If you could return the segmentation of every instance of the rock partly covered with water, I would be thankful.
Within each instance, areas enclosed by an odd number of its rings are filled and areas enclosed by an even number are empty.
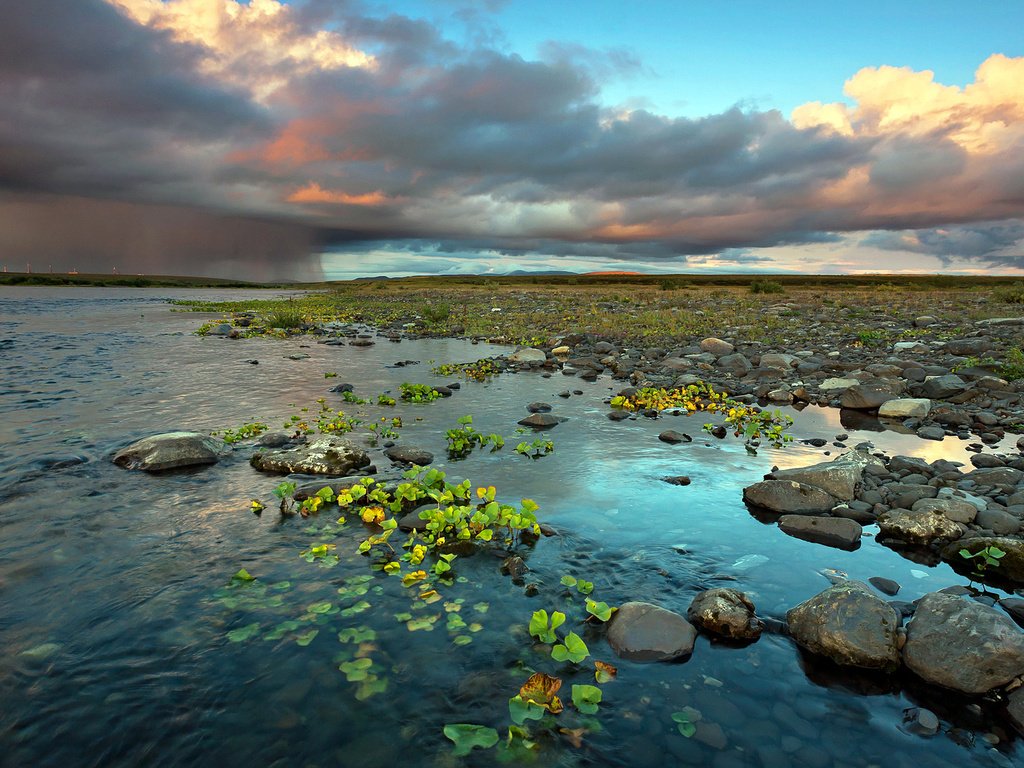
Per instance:
[[[811,652],[825,656],[838,664],[871,669],[894,669],[899,665],[898,632],[900,620],[896,612],[889,604],[877,597],[862,582],[842,581],[792,609],[787,614],[790,633],[800,645]]]
[[[194,466],[213,464],[218,461],[224,448],[224,442],[210,436],[192,432],[171,432],[144,438],[129,445],[117,452],[113,459],[114,463],[127,469],[136,469],[148,471],[157,471]]]
[[[963,526],[949,519],[934,509],[909,510],[905,509],[894,509],[883,513],[878,517],[879,533],[878,538],[893,540],[911,545],[929,545],[938,540],[949,540],[958,539],[964,532]]]
[[[715,588],[699,593],[693,600],[687,612],[687,617],[691,623],[707,632],[729,640],[750,641],[758,639],[764,628],[764,623],[755,617],[755,605],[744,593],[728,588]]]
[[[830,511],[836,504],[836,499],[821,489],[791,480],[769,480],[759,482],[743,489],[743,500],[752,505],[780,513],[797,514],[817,514]]]
[[[353,473],[369,465],[370,461],[368,454],[360,448],[345,440],[335,437],[327,437],[317,439],[292,449],[277,451],[258,451],[251,457],[250,464],[259,471],[288,474],[292,473],[343,476]]]
[[[1024,673],[1024,635],[1010,619],[995,609],[958,596],[937,592],[926,595],[919,601],[914,615],[907,628],[907,637],[902,656],[907,667],[927,682],[969,694],[979,694],[1004,685]]]
[[[680,615],[646,602],[627,602],[619,607],[609,625],[607,635],[608,641],[615,653],[622,658],[637,661],[665,661],[689,656],[692,652],[697,633],[695,628]]]
[[[778,521],[781,531],[797,538],[843,549],[853,550],[859,547],[862,533],[861,525],[853,520],[844,518],[797,515],[783,515]]]
[[[968,550],[972,555],[986,548],[995,548],[1000,550],[1005,554],[999,559],[999,565],[991,569],[992,573],[1000,578],[1016,582],[1024,582],[1024,541],[1004,537],[982,536],[977,536],[970,538],[965,538],[954,541],[947,545],[942,551],[942,556],[945,560],[958,565],[966,564],[966,559],[959,554],[961,550]]]
[[[815,487],[842,501],[853,500],[867,466],[885,467],[880,460],[862,451],[850,451],[832,460],[805,467],[776,471],[771,476],[778,480],[787,480]]]
[[[434,459],[433,454],[425,449],[414,446],[406,445],[395,445],[384,450],[385,456],[395,463],[420,466],[425,466],[431,464]]]

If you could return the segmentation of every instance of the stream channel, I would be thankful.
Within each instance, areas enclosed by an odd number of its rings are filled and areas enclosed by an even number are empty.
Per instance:
[[[174,310],[168,298],[255,298],[259,291],[0,288],[0,766],[438,766],[528,762],[528,756],[497,749],[455,759],[443,725],[474,722],[507,733],[509,699],[534,669],[562,676],[566,710],[538,739],[537,766],[943,766],[1023,764],[1024,750],[990,710],[905,676],[847,671],[801,652],[788,637],[767,633],[751,646],[733,648],[699,637],[692,658],[680,664],[642,664],[616,659],[599,629],[579,625],[582,599],[571,600],[559,579],[569,574],[594,582],[594,597],[612,605],[644,599],[684,615],[695,593],[714,586],[731,586],[751,596],[760,615],[776,618],[828,586],[828,568],[864,581],[875,575],[895,580],[905,601],[966,580],[948,567],[917,564],[867,538],[851,553],[791,538],[744,507],[741,490],[771,470],[823,461],[837,432],[886,452],[967,462],[966,443],[847,428],[834,410],[811,408],[795,415],[794,444],[749,455],[739,439],[716,440],[701,432],[704,415],[609,421],[606,400],[622,382],[505,373],[484,384],[465,380],[452,397],[427,404],[349,406],[329,389],[348,381],[363,398],[397,390],[403,381],[440,385],[456,379],[431,375],[430,362],[466,362],[513,350],[453,339],[384,340],[369,348],[318,345],[315,337],[237,340],[197,337],[191,332],[211,316]],[[334,535],[334,513],[280,518],[272,491],[281,478],[259,473],[247,464],[253,443],[241,443],[215,466],[156,474],[122,470],[110,461],[115,451],[138,438],[179,429],[210,433],[259,419],[275,429],[323,396],[334,408],[367,418],[402,416],[399,442],[429,449],[450,479],[497,486],[500,500],[534,499],[540,520],[559,532],[523,550],[535,596],[499,572],[499,551],[456,559],[457,583],[441,589],[444,601],[426,605],[354,551],[364,529],[356,522]],[[567,611],[593,654],[577,673],[534,648],[525,626],[539,608]],[[538,399],[569,420],[548,432],[556,450],[537,461],[514,453],[516,423]],[[446,460],[444,432],[466,413],[480,432],[503,434],[505,449]],[[593,658],[617,665],[597,714],[582,716],[569,704],[571,683],[593,683]],[[921,706],[938,714],[941,731],[930,739],[902,731],[904,709]],[[338,669],[360,655],[369,658],[384,690],[374,691]],[[299,552],[325,541],[336,543],[340,563],[329,569],[302,560]],[[695,436],[690,444],[666,445],[656,435],[669,427]],[[684,738],[672,716],[681,711],[697,723],[697,735]],[[438,617],[429,630],[409,631],[409,615]],[[232,576],[243,566],[258,581],[230,587]],[[381,474],[395,476],[388,460],[373,452]],[[662,479],[687,474],[693,483],[679,488]],[[798,442],[815,436],[830,441],[824,449]],[[331,608],[310,618],[306,607],[327,602]],[[268,505],[261,516],[249,511],[253,497]]]

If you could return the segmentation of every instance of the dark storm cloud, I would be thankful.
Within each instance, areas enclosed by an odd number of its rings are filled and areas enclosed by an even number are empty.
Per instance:
[[[934,256],[947,265],[955,259],[974,259],[995,265],[1011,266],[1020,264],[1024,256],[1024,220],[1012,220],[1003,222],[995,222],[896,232],[889,231],[873,233],[862,239],[862,244],[885,250],[919,253]]]

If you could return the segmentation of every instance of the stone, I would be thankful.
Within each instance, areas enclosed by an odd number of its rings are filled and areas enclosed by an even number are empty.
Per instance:
[[[931,400],[924,398],[900,398],[887,401],[881,404],[878,409],[878,417],[900,419],[912,418],[922,419],[928,416],[931,408]]]
[[[840,397],[841,407],[854,410],[874,410],[879,408],[883,403],[896,398],[892,393],[880,388],[859,384],[850,387],[843,392]]]
[[[931,736],[937,734],[940,724],[938,718],[934,713],[927,709],[916,707],[904,709],[902,727],[905,732],[922,736]]]
[[[670,444],[675,444],[692,442],[692,437],[684,433],[673,430],[667,430],[659,434],[658,438],[663,442]]]
[[[997,573],[1000,578],[1015,582],[1024,582],[1024,542],[1019,539],[996,536],[977,536],[953,541],[942,550],[942,558],[950,562],[960,565],[965,564],[965,559],[959,553],[962,548],[973,554],[988,547],[994,547],[1002,550],[1005,554],[999,561],[999,566],[993,568],[993,572]]]
[[[520,347],[508,357],[509,361],[515,363],[542,363],[546,361],[547,357],[545,353],[539,349],[527,347]]]
[[[1009,512],[994,507],[990,507],[985,510],[978,512],[974,521],[978,527],[999,535],[1013,535],[1018,533],[1021,527],[1021,520]]]
[[[150,471],[151,472],[217,463],[222,453],[226,451],[225,444],[221,440],[199,433],[181,431],[160,434],[141,439],[123,448],[114,455],[113,462],[126,469]]]
[[[700,343],[701,351],[713,354],[716,358],[733,353],[735,348],[732,344],[721,339],[713,337],[704,338]]]
[[[536,413],[518,421],[519,425],[532,427],[536,429],[549,429],[567,420],[567,417],[561,417],[546,413]]]
[[[993,468],[983,468],[975,469],[964,475],[964,479],[971,480],[980,485],[1015,486],[1019,484],[1024,477],[1024,472],[1012,467],[997,467]]]
[[[413,446],[403,445],[397,445],[387,448],[384,452],[385,456],[395,463],[422,466],[430,465],[434,459],[433,454],[425,449]]]
[[[529,413],[546,413],[552,411],[552,406],[546,402],[532,402],[526,406]]]
[[[273,431],[262,434],[256,441],[256,445],[260,447],[273,448],[280,448],[290,444],[293,440],[292,434],[282,431]]]
[[[1018,732],[1024,735],[1024,687],[1015,689],[1007,698],[1007,713],[1010,721]]]
[[[921,328],[928,327],[938,322],[936,317],[927,315],[923,315],[914,319],[913,323],[914,327]]]
[[[780,480],[789,480],[819,488],[839,500],[850,501],[856,498],[856,492],[866,467],[872,465],[884,468],[884,464],[878,459],[862,451],[851,451],[837,457],[833,461],[822,462],[805,467],[782,470],[772,473],[774,478]]]
[[[935,591],[918,600],[916,612],[907,627],[907,637],[903,652],[904,662],[909,669],[927,682],[969,694],[981,694],[1004,685],[1024,673],[1024,633],[1003,613],[993,608],[968,599]]]
[[[800,359],[795,356],[790,354],[780,353],[768,353],[761,355],[759,365],[763,368],[769,368],[783,371],[787,371],[796,366]]]
[[[924,397],[931,399],[944,399],[961,393],[967,390],[970,385],[955,374],[947,374],[939,376],[930,376],[919,386],[920,394]]]
[[[979,357],[992,348],[992,343],[990,339],[986,337],[975,337],[971,338],[954,339],[946,342],[944,349],[946,353],[953,355],[967,357]]]
[[[927,545],[937,540],[956,540],[963,534],[964,526],[950,520],[940,513],[933,510],[922,510],[914,511],[902,509],[894,509],[882,513],[877,520],[879,531],[878,538],[893,539],[912,545]]]
[[[859,547],[862,531],[861,525],[853,520],[844,518],[795,515],[784,515],[778,520],[781,531],[797,538],[842,549],[852,550]]]
[[[868,579],[869,583],[881,592],[887,595],[892,596],[897,595],[901,588],[898,583],[890,579],[875,576]]]
[[[551,350],[552,354],[557,357],[568,357],[571,353],[571,348],[565,344],[560,346],[556,347]]]
[[[747,357],[739,352],[718,357],[717,366],[729,372],[737,377],[742,377],[754,368]]]
[[[968,524],[974,521],[978,511],[974,506],[965,500],[952,498],[948,499],[930,498],[922,498],[912,504],[912,511],[928,510],[937,512],[953,522]]]
[[[928,425],[918,429],[916,433],[919,438],[938,441],[944,440],[945,432],[942,427],[932,425]]]
[[[682,475],[678,476],[663,477],[663,481],[669,484],[679,486],[687,486],[691,484],[691,479],[689,476]]]
[[[790,633],[799,644],[810,652],[825,656],[840,665],[872,669],[893,670],[899,666],[898,633],[901,618],[889,604],[872,594],[865,584],[855,581],[845,581],[832,586],[787,612]]]
[[[695,628],[680,615],[647,602],[628,602],[621,605],[608,625],[607,639],[614,652],[621,658],[636,661],[666,661],[687,657],[692,654],[697,633]]]
[[[728,588],[714,588],[700,593],[694,598],[687,612],[687,618],[691,623],[709,633],[729,640],[744,641],[753,641],[759,637],[764,628],[763,622],[756,618],[754,604],[744,593]]]
[[[292,449],[275,451],[259,451],[253,454],[250,460],[251,465],[259,471],[288,474],[295,473],[340,476],[348,475],[368,466],[371,463],[366,451],[345,440],[335,437],[323,437]]]
[[[860,383],[857,379],[847,378],[827,378],[818,386],[822,391],[845,390]]]
[[[743,489],[743,500],[749,504],[783,514],[818,514],[830,511],[836,504],[836,499],[821,489],[789,480],[768,480],[759,482]]]

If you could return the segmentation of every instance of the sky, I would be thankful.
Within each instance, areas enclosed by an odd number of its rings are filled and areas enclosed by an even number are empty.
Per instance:
[[[0,0],[0,264],[10,270],[212,275],[257,280],[556,271],[816,273],[1024,273],[1024,35],[1024,2],[761,2],[465,0],[247,0]]]

